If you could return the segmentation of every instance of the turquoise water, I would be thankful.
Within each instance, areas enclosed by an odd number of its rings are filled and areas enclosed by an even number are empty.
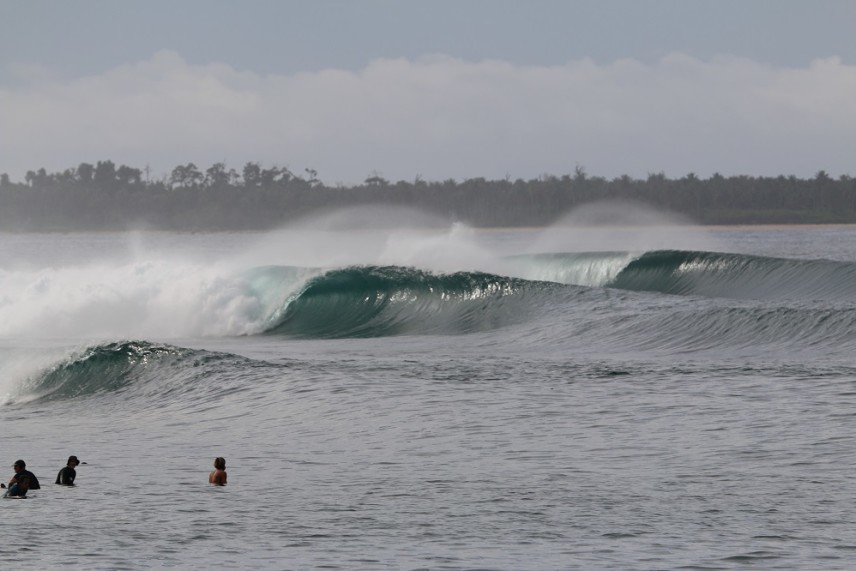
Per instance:
[[[849,569],[856,547],[850,477],[856,464],[853,429],[856,394],[856,229],[850,227],[706,228],[672,227],[481,231],[457,227],[437,230],[298,230],[267,234],[164,234],[0,235],[0,399],[6,463],[23,457],[44,486],[25,501],[2,500],[7,530],[0,554],[7,565],[32,569],[76,564],[95,569],[234,567],[272,569],[673,569]],[[70,453],[81,458],[76,488],[51,484]],[[226,457],[229,486],[214,488],[205,483],[215,456]]]

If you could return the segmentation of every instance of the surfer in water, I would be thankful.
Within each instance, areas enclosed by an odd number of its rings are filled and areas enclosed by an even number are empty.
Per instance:
[[[214,466],[215,470],[210,473],[209,478],[209,483],[222,486],[227,484],[227,474],[225,470],[226,466],[224,457],[217,457],[214,461]]]
[[[74,485],[74,481],[76,477],[76,471],[75,469],[80,463],[76,456],[72,455],[69,458],[66,466],[60,470],[55,483],[59,485],[72,486]]]
[[[26,497],[27,491],[40,489],[40,485],[35,475],[26,469],[26,463],[20,459],[15,461],[13,467],[15,474],[9,481],[9,487],[5,495],[7,497]]]

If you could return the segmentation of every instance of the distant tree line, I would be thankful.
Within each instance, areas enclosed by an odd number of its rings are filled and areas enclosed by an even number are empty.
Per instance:
[[[13,182],[7,174],[0,174],[0,231],[48,231],[117,230],[131,227],[183,231],[263,230],[277,227],[316,211],[380,203],[412,207],[434,215],[443,221],[458,221],[481,227],[536,226],[549,225],[576,207],[601,200],[631,200],[655,209],[680,214],[702,224],[827,223],[856,223],[856,178],[845,176],[834,179],[822,170],[809,180],[790,176],[764,177],[714,175],[704,180],[691,173],[679,179],[669,179],[662,173],[652,173],[645,180],[622,176],[611,180],[589,175],[578,165],[572,173],[560,176],[546,175],[530,180],[489,180],[482,178],[428,182],[417,176],[413,181],[391,182],[375,172],[361,184],[347,187],[324,185],[312,168],[299,175],[282,166],[265,168],[257,162],[247,162],[239,172],[219,161],[203,171],[192,163],[175,167],[169,175],[153,180],[146,171],[105,160],[50,174],[44,168],[27,172],[24,181]]]

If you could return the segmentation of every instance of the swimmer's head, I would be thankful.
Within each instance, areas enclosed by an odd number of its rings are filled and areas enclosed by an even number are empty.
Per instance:
[[[221,470],[225,469],[225,459],[222,457],[216,457],[214,461],[214,465],[215,469],[221,469]]]

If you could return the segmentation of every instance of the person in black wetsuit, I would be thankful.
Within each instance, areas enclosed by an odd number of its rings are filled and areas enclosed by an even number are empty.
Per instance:
[[[75,469],[80,463],[76,456],[72,455],[68,459],[67,465],[59,471],[57,478],[55,483],[59,485],[72,486],[74,485],[74,481],[76,477],[76,471]]]
[[[5,496],[20,497],[26,497],[27,491],[40,489],[40,485],[35,475],[31,472],[26,470],[26,463],[20,459],[15,461],[13,467],[15,474],[9,481],[9,488]]]

